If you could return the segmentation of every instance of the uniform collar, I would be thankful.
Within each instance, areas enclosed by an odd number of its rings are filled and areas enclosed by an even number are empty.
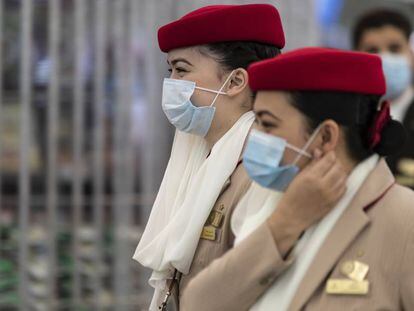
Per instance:
[[[382,198],[394,184],[395,180],[385,161],[382,158],[377,165],[367,178],[347,208],[337,222],[334,228],[328,236],[314,259],[297,290],[289,308],[293,310],[298,310],[302,309],[315,291],[321,284],[340,258],[341,255],[360,233],[371,221],[367,213],[369,209],[375,208],[375,204],[382,199]]]
[[[403,122],[406,113],[408,109],[411,104],[414,97],[414,92],[413,87],[410,87],[404,91],[402,95],[395,100],[391,102],[391,116],[396,120]]]

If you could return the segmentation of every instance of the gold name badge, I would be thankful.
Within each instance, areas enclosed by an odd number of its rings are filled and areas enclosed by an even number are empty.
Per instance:
[[[341,269],[342,274],[343,274],[351,279],[355,281],[363,281],[365,278],[369,270],[369,266],[368,265],[358,261],[347,261],[342,264]]]
[[[360,282],[352,280],[344,279],[329,279],[326,285],[326,294],[347,295],[364,295],[368,294],[369,290],[369,281],[365,280]]]
[[[201,236],[202,240],[203,239],[214,241],[216,240],[216,228],[215,228],[211,226],[206,226],[205,228],[204,226]]]

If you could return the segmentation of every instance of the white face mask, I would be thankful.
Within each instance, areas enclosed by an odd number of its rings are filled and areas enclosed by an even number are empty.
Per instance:
[[[385,54],[381,54],[383,69],[386,81],[386,94],[384,98],[391,100],[398,98],[410,85],[412,78],[412,74],[410,65],[409,61],[406,56],[400,55],[395,55],[387,53]]]
[[[222,91],[229,81],[234,71],[234,69],[229,75],[221,87],[218,91],[196,86],[195,82],[190,81],[166,78],[164,80],[162,98],[162,108],[168,119],[178,130],[204,137],[210,129],[211,125],[216,109],[214,105],[219,95],[227,95],[227,93]],[[196,89],[209,92],[216,94],[210,106],[198,107],[193,104],[190,99]]]

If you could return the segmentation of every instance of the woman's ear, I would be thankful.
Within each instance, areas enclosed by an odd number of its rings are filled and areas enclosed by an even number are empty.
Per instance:
[[[321,125],[320,134],[321,140],[322,140],[320,148],[323,153],[324,154],[329,153],[328,152],[336,149],[339,141],[340,129],[339,125],[334,121],[332,120],[327,120]]]
[[[246,70],[242,68],[237,68],[233,73],[228,86],[227,92],[228,96],[234,96],[239,94],[245,90],[248,86],[248,74]]]

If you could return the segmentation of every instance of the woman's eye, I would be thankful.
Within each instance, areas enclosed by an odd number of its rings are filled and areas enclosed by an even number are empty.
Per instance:
[[[267,121],[262,121],[262,123],[261,123],[264,128],[273,128],[276,126],[272,123],[266,122]]]
[[[173,70],[173,68],[169,68],[168,71],[171,75],[174,71],[177,74],[182,74],[188,72],[188,71],[182,68],[178,67],[174,68]]]
[[[398,44],[393,44],[389,46],[389,51],[393,53],[399,53],[401,51],[402,47]]]
[[[379,49],[375,47],[370,47],[366,49],[365,52],[374,54],[378,54],[379,53]]]
[[[181,72],[187,72],[185,69],[178,67],[177,66],[176,71],[180,73]]]

